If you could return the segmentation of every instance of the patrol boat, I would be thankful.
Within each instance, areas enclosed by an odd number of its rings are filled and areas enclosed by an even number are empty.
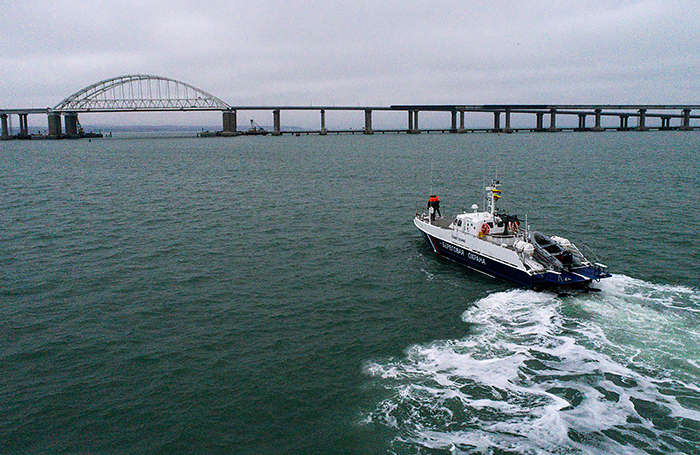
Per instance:
[[[417,211],[414,223],[437,254],[492,277],[503,279],[534,290],[597,290],[588,286],[593,282],[611,276],[606,265],[590,260],[571,242],[563,237],[555,236],[550,237],[540,232],[530,230],[526,223],[522,226],[518,217],[499,211],[496,207],[496,201],[501,198],[500,182],[494,180],[485,190],[486,211],[479,211],[476,203],[471,207],[472,211],[458,214],[453,220],[435,216],[434,212]],[[592,252],[587,252],[590,256],[595,257]]]

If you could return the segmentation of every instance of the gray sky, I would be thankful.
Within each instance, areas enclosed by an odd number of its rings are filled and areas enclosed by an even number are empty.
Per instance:
[[[541,103],[592,103],[667,104],[700,103],[700,4],[697,0],[533,1],[472,0],[427,2],[411,0],[371,1],[262,0],[244,1],[63,0],[51,2],[33,0],[4,1],[0,15],[0,107],[50,107],[90,83],[125,74],[155,74],[187,82],[217,96],[232,105],[301,105],[318,104],[341,105]]]

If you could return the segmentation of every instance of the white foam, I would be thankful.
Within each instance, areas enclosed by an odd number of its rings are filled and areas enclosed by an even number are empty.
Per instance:
[[[645,410],[645,406],[658,409],[659,418],[676,419],[671,426],[683,426],[682,418],[700,424],[700,413],[677,400],[675,395],[685,395],[700,401],[700,390],[692,384],[700,381],[699,359],[694,348],[700,340],[696,331],[685,331],[700,308],[697,290],[676,286],[658,286],[623,276],[617,276],[601,285],[602,293],[562,299],[547,294],[521,290],[494,293],[478,301],[463,314],[464,321],[476,327],[475,334],[461,340],[442,341],[410,347],[405,358],[367,364],[365,371],[368,375],[390,381],[384,384],[396,390],[394,396],[380,404],[372,414],[373,419],[398,430],[397,443],[435,449],[448,449],[453,452],[497,449],[518,452],[581,451],[587,453],[644,453],[642,446],[659,451],[677,450],[667,443],[680,436],[654,424],[654,411]],[[659,356],[670,362],[662,365]]]
[[[652,305],[685,311],[691,313],[700,314],[700,289],[678,285],[654,284],[623,275],[615,275],[611,278],[601,281],[599,287],[606,295],[622,299],[635,301],[647,305]]]
[[[602,287],[604,294],[598,299],[581,299],[576,303],[588,311],[592,317],[587,322],[586,334],[592,339],[594,330],[606,335],[596,337],[601,349],[621,360],[624,355],[626,363],[637,366],[666,369],[669,364],[682,365],[680,372],[684,376],[697,377],[700,373],[697,366],[700,361],[697,347],[700,342],[700,332],[697,327],[700,322],[700,290],[681,286],[657,285],[621,275],[617,275]]]

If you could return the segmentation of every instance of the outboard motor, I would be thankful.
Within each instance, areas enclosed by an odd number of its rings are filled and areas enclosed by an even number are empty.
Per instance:
[[[560,261],[561,261],[564,266],[569,267],[573,265],[574,259],[573,255],[570,251],[566,250],[564,250],[559,256]]]

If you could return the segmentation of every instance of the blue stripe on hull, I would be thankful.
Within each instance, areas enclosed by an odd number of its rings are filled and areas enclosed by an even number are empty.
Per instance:
[[[548,272],[540,275],[532,276],[523,271],[501,263],[479,254],[465,249],[444,240],[439,239],[421,231],[428,242],[439,255],[472,269],[490,276],[515,283],[530,288],[541,289],[565,286],[579,286],[590,283],[591,279],[584,272],[579,275],[564,271],[558,273]]]

